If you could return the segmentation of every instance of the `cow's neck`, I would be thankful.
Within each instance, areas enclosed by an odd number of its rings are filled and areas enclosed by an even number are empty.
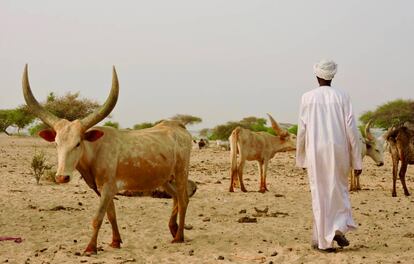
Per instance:
[[[278,152],[283,151],[284,145],[283,147],[284,143],[278,136],[274,136],[272,139],[273,153],[273,155]]]
[[[96,181],[94,173],[92,169],[92,159],[94,158],[93,153],[92,147],[87,141],[86,143],[85,141],[83,154],[77,166],[77,170],[78,170],[89,187],[95,191],[98,195],[100,195],[96,183]]]

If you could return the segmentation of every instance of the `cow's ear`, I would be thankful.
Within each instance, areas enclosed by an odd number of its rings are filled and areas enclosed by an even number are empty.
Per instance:
[[[42,130],[37,134],[41,137],[47,141],[52,142],[54,142],[55,141],[56,133],[54,130],[50,129],[45,129],[43,130]]]
[[[91,130],[87,132],[84,135],[84,139],[88,141],[93,142],[97,140],[103,136],[104,134],[105,133],[99,130]]]

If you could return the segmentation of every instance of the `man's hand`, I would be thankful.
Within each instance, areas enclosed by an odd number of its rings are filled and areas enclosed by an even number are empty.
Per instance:
[[[359,176],[362,172],[362,170],[354,170],[354,174],[355,176]]]

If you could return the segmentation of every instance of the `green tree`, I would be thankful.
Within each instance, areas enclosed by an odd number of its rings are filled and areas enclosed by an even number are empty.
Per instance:
[[[50,92],[47,97],[46,102],[52,102],[56,100],[56,95],[52,92]]]
[[[135,124],[133,127],[134,130],[138,130],[152,127],[156,124],[154,124],[150,122],[142,122],[144,123]]]
[[[269,133],[273,135],[275,135],[275,134],[274,130],[270,127],[267,127],[266,124],[267,123],[266,119],[262,118],[259,118],[251,116],[252,117],[247,117],[242,119],[240,122],[243,126],[253,131],[259,132],[260,131],[268,132]]]
[[[219,125],[211,129],[211,134],[208,139],[215,140],[219,139],[222,140],[227,140],[231,133],[235,128],[239,126],[257,132],[263,131],[273,135],[276,135],[275,131],[270,127],[266,126],[267,120],[263,118],[259,118],[251,116],[250,117],[246,117],[241,120],[237,122],[231,121],[224,124]],[[289,132],[296,134],[297,127],[294,126],[290,128]]]
[[[10,135],[7,131],[7,128],[14,124],[13,123],[11,118],[11,114],[10,114],[12,110],[0,110],[0,132],[4,132],[5,134]]]
[[[56,115],[57,117],[66,119],[72,121],[77,119],[81,119],[87,116],[92,113],[99,108],[100,105],[95,101],[88,99],[79,97],[79,92],[75,93],[70,93],[70,92],[65,95],[60,97],[56,96],[52,93],[49,94],[46,103],[42,105],[52,113]]]
[[[48,126],[42,122],[38,122],[33,125],[34,126],[29,127],[28,131],[31,136],[35,136],[38,135],[39,132],[44,129],[48,128]]]
[[[294,125],[288,129],[288,132],[292,134],[297,135],[298,127],[298,125]]]
[[[20,130],[24,128],[33,122],[35,118],[27,109],[27,107],[23,106],[18,107],[18,108],[11,110],[10,115],[11,120],[13,124],[13,126],[16,126],[18,130],[18,133],[20,133]]]
[[[84,98],[80,98],[79,93],[70,93],[70,92],[63,96],[56,96],[52,91],[47,95],[46,102],[40,104],[44,107],[44,108],[52,113],[58,117],[66,119],[70,121],[83,118],[90,114],[99,108],[99,104],[92,100]],[[28,129],[31,136],[36,135],[39,131],[48,127],[47,125],[41,122],[36,124]],[[31,114],[30,108],[26,105],[21,107],[26,114]]]
[[[119,129],[119,124],[118,122],[108,121],[106,122],[105,122],[103,126],[107,126],[112,127],[118,129]]]
[[[209,137],[210,133],[211,135],[211,130],[208,128],[204,128],[199,131],[199,135],[202,137]]]
[[[235,128],[239,126],[242,127],[247,128],[245,125],[239,122],[230,121],[226,123],[221,125],[218,125],[212,129],[212,133],[210,137],[208,138],[211,140],[227,140],[231,134],[231,133]]]
[[[414,123],[414,101],[409,99],[407,100],[401,99],[397,99],[386,103],[377,107],[374,111],[368,111],[364,113],[360,116],[359,120],[364,124],[368,123],[369,120],[373,119],[373,125],[379,127],[386,129],[390,127],[402,124],[406,122]]]
[[[178,114],[174,116],[169,119],[174,120],[180,121],[183,125],[191,125],[196,124],[202,122],[202,119],[198,117],[190,115],[189,115]]]

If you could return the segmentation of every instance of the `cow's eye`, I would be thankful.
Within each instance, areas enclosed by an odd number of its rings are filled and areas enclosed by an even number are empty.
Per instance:
[[[79,147],[80,146],[80,142],[78,142],[76,146],[77,147]]]

